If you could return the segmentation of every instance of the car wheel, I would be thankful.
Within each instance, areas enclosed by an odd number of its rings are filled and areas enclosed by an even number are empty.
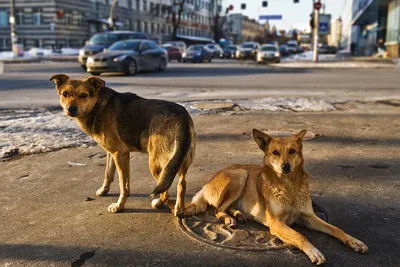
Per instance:
[[[127,69],[125,73],[126,75],[130,75],[131,76],[136,74],[137,72],[137,65],[135,61],[133,60],[132,60],[128,62]]]
[[[159,65],[157,70],[160,71],[165,71],[167,66],[167,63],[165,59],[163,58],[162,57],[159,61]]]
[[[212,62],[212,58],[210,57],[208,60],[209,64],[210,63]]]
[[[184,64],[185,63],[188,62],[184,59],[182,60]]]
[[[91,75],[96,76],[98,76],[102,73],[98,72],[90,72]]]
[[[180,58],[179,57],[178,62],[182,62],[182,58]]]

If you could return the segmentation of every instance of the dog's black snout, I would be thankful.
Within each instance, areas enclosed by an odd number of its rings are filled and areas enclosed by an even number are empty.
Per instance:
[[[282,165],[282,169],[284,173],[289,173],[291,169],[291,165],[289,163],[285,163]]]
[[[73,115],[74,113],[75,115],[78,109],[77,106],[73,105],[71,105],[68,109],[68,113]]]

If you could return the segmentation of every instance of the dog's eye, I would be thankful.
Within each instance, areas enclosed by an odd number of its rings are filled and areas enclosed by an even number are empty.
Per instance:
[[[82,99],[86,99],[88,96],[88,94],[82,93],[84,94],[80,94],[79,97]]]
[[[296,150],[294,149],[290,149],[289,152],[289,154],[295,154],[296,152]]]
[[[275,150],[271,153],[274,155],[279,156],[279,152],[276,150]]]
[[[66,97],[70,96],[69,95],[67,92],[63,92],[63,96]]]

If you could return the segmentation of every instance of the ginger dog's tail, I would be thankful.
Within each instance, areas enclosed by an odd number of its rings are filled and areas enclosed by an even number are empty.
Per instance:
[[[184,216],[190,216],[198,214],[206,211],[208,207],[208,203],[204,197],[204,192],[205,188],[203,187],[193,198],[191,203],[185,206]]]

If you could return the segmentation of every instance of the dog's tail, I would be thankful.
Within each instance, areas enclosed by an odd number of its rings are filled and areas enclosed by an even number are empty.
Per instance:
[[[208,207],[208,203],[205,198],[204,196],[204,192],[205,188],[203,187],[193,198],[191,203],[185,206],[184,216],[192,216],[206,211]]]
[[[162,193],[166,191],[170,188],[173,181],[189,151],[191,144],[191,142],[195,142],[195,140],[192,140],[192,132],[193,125],[189,122],[188,124],[184,123],[179,123],[176,127],[175,145],[174,150],[172,156],[169,160],[165,167],[162,171],[157,185],[149,197],[153,198],[157,195]]]

